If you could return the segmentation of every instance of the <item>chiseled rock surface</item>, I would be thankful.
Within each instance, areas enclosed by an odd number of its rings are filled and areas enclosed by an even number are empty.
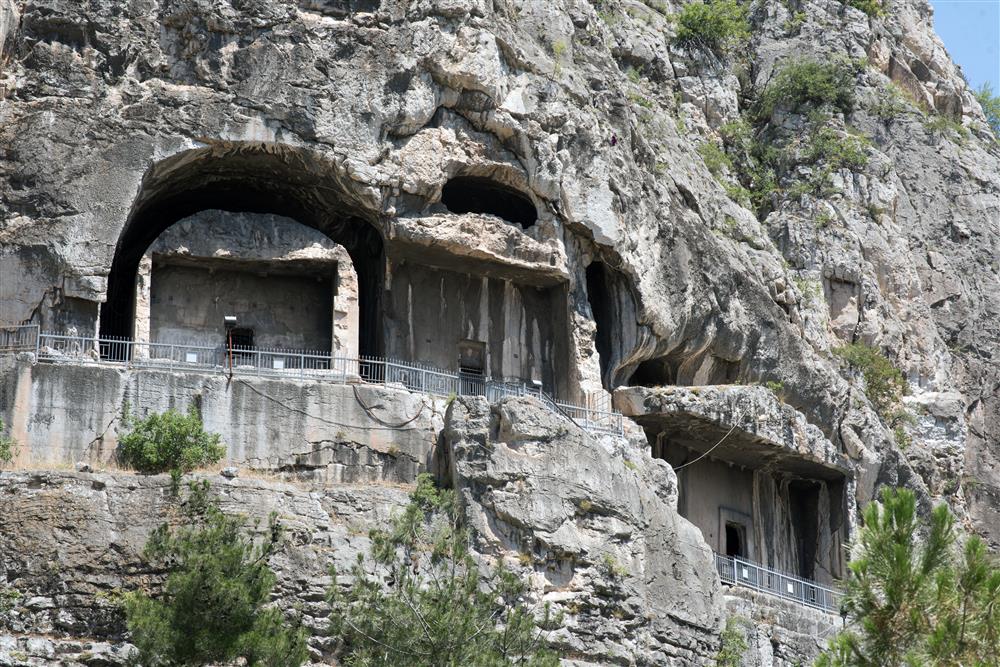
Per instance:
[[[391,386],[342,384],[295,379],[293,370],[289,379],[236,376],[231,379],[221,372],[171,372],[168,368],[139,370],[73,363],[33,363],[28,354],[16,359],[0,358],[0,416],[18,443],[18,465],[41,467],[86,460],[99,465],[114,460],[119,435],[127,430],[122,420],[125,408],[139,417],[172,408],[183,412],[196,405],[207,430],[220,434],[227,451],[225,462],[330,484],[379,481],[409,483],[433,464],[432,457],[444,417],[444,401]]]
[[[451,404],[445,433],[453,481],[461,497],[480,552],[507,559],[530,575],[540,598],[566,614],[566,626],[549,639],[581,664],[698,664],[713,653],[723,610],[721,590],[710,552],[699,531],[676,512],[676,478],[667,464],[623,446],[618,439],[594,439],[568,421],[553,420],[539,405],[527,399],[512,399],[491,408],[484,400],[459,398]]]
[[[21,596],[0,627],[0,664],[68,664],[74,660],[87,663],[79,654],[98,653],[111,663],[127,654],[122,616],[113,607],[114,593],[157,582],[158,573],[150,571],[139,556],[153,528],[177,516],[178,500],[171,495],[168,476],[142,476],[125,473],[36,472],[0,472],[0,579]],[[312,643],[313,658],[322,661],[333,647],[324,637],[327,608],[323,598],[330,583],[329,567],[350,568],[359,552],[368,552],[368,529],[385,524],[394,512],[407,503],[407,488],[366,485],[344,485],[323,489],[260,479],[197,475],[195,479],[208,479],[225,512],[243,514],[265,526],[269,513],[276,512],[286,531],[286,546],[270,561],[279,578],[275,594],[280,607],[302,609],[304,622],[316,635]],[[37,658],[33,663],[18,656]]]

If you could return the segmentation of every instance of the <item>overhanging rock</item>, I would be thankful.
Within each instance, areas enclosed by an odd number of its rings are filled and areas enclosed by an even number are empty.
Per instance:
[[[777,399],[769,389],[759,386],[713,385],[696,387],[623,387],[615,390],[614,401],[617,409],[644,427],[648,434],[668,433],[672,441],[697,452],[708,453],[710,457],[753,469],[772,467],[818,479],[835,479],[851,475],[849,463],[843,453],[797,410]]]

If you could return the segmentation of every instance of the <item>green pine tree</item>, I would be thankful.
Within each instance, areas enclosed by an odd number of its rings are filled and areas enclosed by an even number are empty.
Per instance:
[[[537,616],[524,600],[528,587],[519,577],[501,567],[484,574],[469,552],[467,531],[462,527],[454,492],[435,488],[430,475],[421,475],[408,507],[395,521],[391,531],[373,531],[370,563],[376,574],[372,576],[363,555],[351,570],[352,582],[346,591],[336,585],[337,572],[329,595],[332,606],[331,632],[343,640],[342,665],[365,667],[406,665],[410,667],[497,667],[511,665],[554,667],[559,664],[558,656],[542,647],[544,630],[554,623],[547,606]]]
[[[243,518],[225,515],[210,497],[208,483],[190,485],[191,493],[186,505],[183,525],[175,529],[165,524],[155,530],[145,548],[145,557],[169,572],[160,595],[153,598],[143,592],[127,593],[124,601],[128,628],[138,653],[134,658],[144,667],[222,664],[242,658],[252,667],[298,667],[308,658],[305,629],[286,621],[280,610],[266,606],[275,583],[275,576],[267,562],[280,543],[281,529],[274,516],[270,517],[267,538],[257,544],[249,535]]]
[[[960,548],[953,518],[944,504],[936,507],[925,521],[918,516],[915,496],[910,490],[884,490],[880,501],[865,508],[855,558],[850,564],[843,606],[850,620],[849,628],[839,634],[817,661],[818,667],[855,667],[911,665],[997,665],[1000,658],[1000,570],[978,537],[969,537]]]

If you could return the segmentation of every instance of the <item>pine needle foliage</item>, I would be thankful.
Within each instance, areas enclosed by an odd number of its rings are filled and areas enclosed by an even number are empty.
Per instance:
[[[152,563],[166,569],[168,574],[160,595],[154,598],[141,591],[126,593],[124,601],[128,629],[138,652],[133,658],[144,667],[187,666],[230,663],[241,657],[249,667],[298,667],[308,658],[305,630],[297,625],[288,623],[280,610],[267,606],[276,577],[267,563],[280,544],[281,528],[274,515],[270,516],[265,539],[255,543],[243,518],[224,514],[209,494],[209,484],[191,484],[182,525],[176,529],[164,524],[155,530],[145,548],[144,555]]]
[[[871,503],[863,512],[864,527],[860,530],[856,558],[850,562],[843,607],[849,618],[849,628],[838,635],[816,662],[817,667],[854,667],[934,665],[948,667],[964,665],[997,665],[1000,657],[1000,570],[979,537],[969,537],[960,547],[953,519],[945,505],[937,506],[925,520],[918,515],[914,493],[908,490],[884,489],[880,503]]]
[[[557,655],[541,646],[544,632],[558,622],[545,606],[538,617],[525,600],[527,586],[517,575],[499,566],[486,575],[468,552],[469,535],[462,525],[454,491],[437,489],[430,475],[420,475],[409,505],[388,531],[372,530],[370,557],[360,556],[350,572],[352,582],[345,591],[336,585],[337,571],[332,571],[334,583],[328,596],[332,607],[331,634],[342,638],[341,664],[352,667],[386,667],[405,664],[411,667],[496,667],[519,664],[528,667],[555,667],[560,663]]]
[[[196,408],[192,405],[185,415],[171,408],[164,413],[153,413],[144,418],[136,418],[126,406],[123,421],[129,432],[120,438],[118,456],[123,465],[142,473],[151,474],[170,472],[174,479],[175,488],[179,485],[180,475],[200,466],[217,462],[226,454],[218,434],[206,432]]]

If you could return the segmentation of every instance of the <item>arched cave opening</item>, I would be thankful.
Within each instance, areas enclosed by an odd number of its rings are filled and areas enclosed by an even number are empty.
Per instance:
[[[608,272],[604,264],[599,261],[594,261],[586,268],[586,282],[587,294],[596,328],[595,339],[595,348],[598,354],[602,381],[606,388],[610,389],[608,374],[611,359],[614,327],[614,303],[608,282]]]
[[[646,360],[640,363],[632,374],[628,382],[628,386],[657,387],[675,384],[675,372],[668,360],[661,357]]]
[[[102,337],[132,338],[136,322],[136,285],[140,262],[156,239],[174,224],[199,212],[213,210],[234,213],[271,214],[288,218],[319,231],[346,250],[356,271],[358,308],[358,352],[364,356],[380,356],[384,351],[382,309],[385,258],[383,241],[377,229],[351,205],[331,198],[332,187],[323,184],[321,172],[291,164],[288,156],[276,151],[255,153],[246,149],[220,158],[207,151],[196,150],[194,156],[181,154],[158,177],[156,168],[146,176],[140,195],[120,236],[108,281],[108,297],[101,310],[100,329]]]
[[[629,386],[657,387],[673,385],[682,386],[728,384],[738,381],[741,367],[740,362],[723,359],[708,352],[688,356],[681,350],[675,350],[669,354],[645,360],[636,367],[628,381]]]
[[[536,207],[525,194],[515,189],[487,178],[468,176],[460,176],[450,179],[444,186],[442,192],[442,202],[450,212],[458,214],[471,213],[490,214],[519,225],[523,228],[529,228],[535,224],[538,216]]]

